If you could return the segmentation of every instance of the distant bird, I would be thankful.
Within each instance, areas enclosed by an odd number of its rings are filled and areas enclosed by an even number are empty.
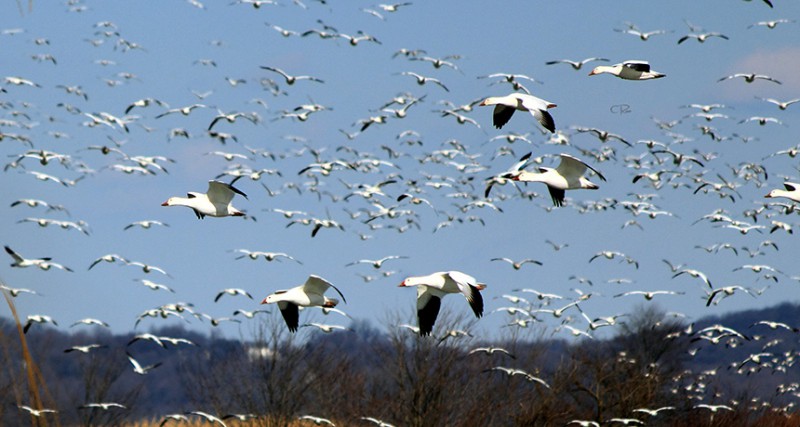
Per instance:
[[[185,415],[181,414],[169,414],[164,416],[160,424],[159,423],[159,427],[162,427],[171,421],[182,422],[189,422],[189,418]]]
[[[639,38],[643,41],[648,41],[652,36],[666,34],[672,31],[660,30],[654,30],[645,32],[641,31],[634,26],[629,26],[629,28],[624,30],[619,29],[615,29],[615,31],[627,34],[633,35]]]
[[[545,62],[545,65],[568,64],[571,65],[573,70],[579,70],[585,65],[590,62],[599,61],[603,61],[608,62],[608,59],[604,58],[600,58],[592,57],[593,58],[588,58],[578,61],[574,61],[567,59],[558,59],[553,61],[549,61]]]
[[[124,112],[126,115],[129,114],[132,109],[136,107],[143,108],[155,104],[166,108],[170,108],[167,104],[157,99],[153,98],[144,98],[133,102],[127,106]]]
[[[37,417],[39,417],[47,413],[54,413],[52,414],[58,413],[58,411],[53,409],[34,409],[29,406],[25,405],[18,405],[17,407],[21,410],[25,411],[31,415]]]
[[[144,375],[150,372],[149,371],[158,367],[161,365],[161,362],[151,365],[146,366],[142,366],[130,353],[126,353],[129,361],[133,367],[135,373],[140,375]]]
[[[262,257],[266,260],[270,262],[276,260],[280,261],[280,259],[285,258],[296,262],[302,265],[302,262],[287,254],[282,252],[272,252],[254,251],[250,251],[246,249],[237,249],[233,251],[244,254],[234,258],[238,260],[246,257],[252,260],[256,260]]]
[[[107,348],[107,345],[93,344],[81,346],[73,346],[68,348],[64,350],[64,353],[77,352],[87,354],[93,350],[101,348]]]
[[[708,294],[706,306],[710,306],[714,300],[717,295],[722,294],[724,298],[733,295],[736,290],[742,291],[754,297],[755,297],[749,290],[739,285],[734,285],[730,286],[727,286],[715,289],[710,293]],[[720,301],[718,300],[715,304],[716,304]]]
[[[150,333],[139,334],[134,336],[127,344],[127,347],[138,341],[150,341],[163,348],[166,348],[166,346],[159,336],[157,336]]]
[[[260,68],[280,74],[285,80],[288,85],[292,85],[301,80],[307,80],[316,82],[320,83],[324,83],[324,81],[315,77],[310,76],[306,75],[301,75],[293,76],[288,74],[282,70],[277,68],[265,66],[261,66]]]
[[[414,77],[418,85],[423,85],[430,82],[436,84],[449,93],[449,89],[438,79],[421,75],[414,72],[405,71],[400,73],[401,75]]]
[[[642,408],[633,409],[632,413],[633,412],[643,413],[648,415],[652,417],[657,416],[658,416],[660,412],[665,411],[672,410],[676,410],[676,408],[672,406],[664,406],[666,407],[661,407],[656,409]]]
[[[517,375],[521,376],[530,382],[534,382],[542,385],[549,389],[550,387],[545,381],[525,371],[519,369],[509,368],[501,366],[497,366],[482,370],[482,372],[490,372],[497,371],[501,372],[505,374],[509,377],[517,376]]]
[[[152,290],[164,290],[173,293],[175,293],[175,291],[169,287],[165,285],[153,282],[149,280],[145,279],[133,279],[139,281],[145,286],[151,289]]]
[[[606,73],[611,74],[625,80],[647,80],[665,77],[667,75],[652,70],[649,63],[645,61],[635,60],[629,60],[624,62],[608,66],[597,66],[590,72],[589,76]]]
[[[36,314],[32,315],[27,315],[26,322],[23,328],[23,333],[27,333],[32,325],[38,323],[38,324],[51,323],[55,326],[58,326],[57,322],[51,317],[46,315],[41,315]]]
[[[594,57],[590,57],[579,61],[573,61],[568,59],[564,59],[549,61],[544,64],[549,65],[553,65],[561,63],[565,63],[571,65],[574,70],[579,70],[587,63],[597,61],[601,61],[608,62],[609,60],[605,58]]]
[[[351,329],[344,326],[328,324],[324,324],[312,322],[310,323],[301,325],[300,327],[315,327],[321,331],[325,333],[330,333],[334,331],[343,331]]]
[[[486,288],[485,284],[477,282],[475,278],[459,271],[443,271],[424,276],[411,276],[401,282],[400,287],[417,286],[417,313],[421,337],[430,335],[441,306],[441,298],[452,293],[460,293],[465,296],[476,317],[480,318],[483,314],[483,300],[480,291]]]
[[[93,325],[100,326],[108,328],[109,324],[103,321],[97,319],[91,318],[85,318],[77,321],[70,325],[70,327],[73,327],[79,325]]]
[[[52,268],[62,269],[66,271],[73,272],[73,270],[60,264],[51,262],[51,258],[47,257],[34,259],[25,259],[14,251],[8,246],[4,246],[5,250],[12,258],[14,262],[11,265],[11,267],[25,268],[34,266],[46,271]]]
[[[752,28],[756,26],[763,26],[769,29],[773,29],[777,27],[778,24],[791,23],[796,22],[795,20],[783,19],[776,19],[778,20],[760,21],[755,23],[748,26],[747,29]]]
[[[232,295],[230,296],[242,295],[247,297],[252,300],[254,298],[248,292],[242,289],[238,288],[227,288],[218,292],[213,302],[218,302],[220,298],[225,295]]]
[[[254,114],[238,112],[228,113],[218,110],[218,113],[213,119],[210,123],[207,129],[209,132],[220,120],[224,120],[229,123],[233,123],[239,118],[243,118],[255,124],[258,124],[257,116],[254,116]]]
[[[768,123],[773,123],[783,125],[782,121],[774,117],[754,116],[748,117],[750,118],[743,119],[738,122],[740,124],[748,122],[757,122],[759,125],[764,126]]]
[[[764,101],[775,105],[781,110],[785,110],[791,105],[800,102],[800,98],[796,98],[786,101],[780,101],[773,98],[757,98]]]
[[[190,207],[199,219],[203,219],[206,216],[218,217],[233,216],[244,216],[245,214],[232,206],[231,202],[236,193],[247,198],[248,195],[232,186],[241,176],[232,179],[234,180],[229,184],[218,181],[209,181],[207,193],[189,192],[187,198],[179,197],[172,197],[162,204],[162,206],[183,206]]]
[[[155,116],[155,119],[158,119],[167,115],[172,114],[178,113],[184,116],[188,116],[194,109],[201,108],[207,108],[207,106],[203,104],[193,104],[188,106],[177,108],[170,109],[165,112]]]
[[[542,262],[532,259],[525,259],[517,262],[509,258],[502,257],[504,258],[493,258],[489,261],[503,261],[509,263],[515,270],[519,270],[525,263],[530,263],[542,266]]]
[[[7,291],[12,297],[16,297],[20,295],[22,293],[28,293],[34,295],[39,295],[38,293],[32,290],[25,288],[14,288],[4,285],[0,284],[0,290]]]
[[[714,289],[712,285],[706,274],[698,270],[692,269],[681,269],[672,276],[672,279],[680,275],[685,274],[689,275],[692,277],[701,279],[710,289]]]
[[[111,263],[120,262],[124,264],[128,263],[127,259],[119,255],[115,254],[106,254],[94,260],[88,268],[89,271],[96,265],[101,262],[106,262]]]
[[[582,161],[568,154],[560,154],[560,164],[555,168],[539,167],[539,172],[531,172],[523,170],[511,177],[512,180],[526,182],[539,182],[544,183],[547,187],[551,196],[554,206],[560,207],[564,205],[565,193],[566,190],[581,189],[587,189],[594,190],[600,188],[583,176],[587,169],[593,171],[601,180],[606,181],[605,177],[601,173]]]
[[[216,416],[207,413],[202,411],[194,410],[196,411],[191,411],[184,413],[187,415],[196,415],[201,417],[207,422],[214,424],[219,424],[223,427],[227,427],[223,420]]]
[[[249,414],[227,414],[221,417],[224,420],[228,419],[233,418],[240,422],[245,422],[252,419],[259,417],[255,414],[247,413]]]
[[[158,226],[169,227],[169,224],[160,221],[154,220],[144,220],[140,221],[136,221],[129,224],[124,227],[124,231],[130,229],[134,227],[140,227],[144,229],[150,229],[153,225]]]
[[[800,202],[800,183],[784,182],[785,189],[773,189],[764,197],[769,198],[787,198],[795,202]]]
[[[371,417],[360,417],[361,420],[367,421],[371,422],[379,427],[396,427],[392,424],[391,424],[379,419]]]
[[[602,142],[604,143],[610,140],[616,140],[621,142],[629,146],[632,146],[632,144],[621,136],[602,129],[597,128],[575,127],[575,130],[580,133],[589,133],[598,138]]]
[[[494,105],[493,116],[493,125],[500,130],[510,119],[516,110],[525,111],[529,112],[543,127],[552,133],[555,132],[555,124],[553,118],[547,110],[547,109],[556,107],[557,105],[539,98],[532,95],[520,93],[513,93],[503,96],[488,97],[478,104],[480,106],[487,106]]]
[[[471,350],[467,353],[469,355],[481,353],[484,353],[491,356],[495,353],[501,353],[507,355],[513,359],[517,358],[507,350],[503,348],[499,347],[479,347]]]
[[[256,310],[250,311],[242,309],[238,309],[233,312],[233,316],[241,315],[245,317],[246,318],[250,319],[254,318],[257,314],[262,313],[271,313],[267,310]]]
[[[737,73],[732,75],[726,76],[717,80],[720,82],[731,79],[742,78],[748,83],[752,83],[757,80],[764,80],[773,82],[777,84],[782,84],[781,82],[767,75],[758,74],[754,73]]]
[[[299,307],[317,306],[328,307],[334,307],[338,304],[338,300],[326,297],[323,295],[329,288],[333,288],[339,295],[346,304],[346,300],[340,290],[328,281],[318,276],[311,274],[304,284],[287,290],[279,290],[269,295],[261,301],[261,304],[277,303],[283,317],[290,332],[296,332],[299,324]]]
[[[710,32],[706,33],[691,33],[681,37],[676,44],[680,44],[687,40],[691,38],[696,39],[698,42],[703,43],[708,39],[712,37],[716,37],[721,38],[725,40],[730,40],[726,35],[716,32]]]
[[[382,11],[387,12],[397,12],[400,7],[403,7],[412,5],[412,2],[402,2],[404,3],[384,4],[379,4],[376,6],[382,10]]]
[[[679,292],[659,290],[660,291],[631,291],[618,294],[613,296],[616,298],[624,296],[635,295],[641,295],[648,301],[652,300],[656,295],[684,295],[686,292]]]
[[[127,406],[114,402],[92,402],[94,403],[89,403],[79,406],[78,409],[95,409],[108,410],[112,408],[127,409]]]
[[[310,421],[312,422],[316,425],[326,425],[335,426],[335,424],[329,420],[325,418],[309,415],[303,415],[299,417],[298,416],[298,420],[305,421]]]
[[[376,260],[366,259],[362,259],[348,263],[344,266],[351,266],[363,263],[372,265],[376,269],[380,269],[385,262],[390,260],[399,259],[408,259],[408,257],[406,256],[391,255]]]
[[[773,330],[779,328],[794,332],[799,332],[800,329],[796,327],[792,327],[784,323],[777,322],[771,321],[762,320],[754,323],[749,326],[752,327],[758,325],[763,325],[768,327]]]
[[[709,410],[714,413],[715,413],[721,410],[732,411],[734,409],[726,405],[716,405],[702,404],[698,404],[694,406],[693,407],[693,408],[700,409],[705,409]]]
[[[171,277],[171,275],[161,268],[157,266],[137,261],[132,261],[127,263],[127,265],[137,267],[141,267],[142,271],[149,274],[154,271],[167,276]]]

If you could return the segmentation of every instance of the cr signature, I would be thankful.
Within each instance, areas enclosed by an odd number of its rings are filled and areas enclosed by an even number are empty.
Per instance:
[[[632,111],[631,106],[627,104],[615,104],[610,107],[610,112],[613,114],[624,114],[631,113]]]

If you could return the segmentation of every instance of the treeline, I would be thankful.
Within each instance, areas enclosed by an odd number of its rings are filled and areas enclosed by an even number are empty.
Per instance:
[[[49,425],[125,425],[147,420],[158,426],[166,415],[200,411],[221,417],[233,414],[252,416],[247,425],[285,426],[304,414],[327,418],[339,425],[370,425],[369,417],[399,426],[501,426],[566,425],[573,421],[593,421],[605,426],[615,420],[637,419],[654,426],[741,425],[800,426],[797,410],[800,374],[794,363],[799,355],[796,325],[800,305],[785,304],[764,310],[751,311],[690,323],[647,307],[620,321],[613,336],[603,340],[577,336],[571,340],[553,339],[547,327],[508,328],[490,342],[458,333],[469,328],[474,320],[443,311],[433,337],[422,338],[391,320],[384,330],[362,321],[351,322],[351,330],[326,333],[310,327],[290,335],[278,315],[268,314],[249,320],[251,338],[235,340],[173,326],[152,330],[151,335],[113,335],[96,327],[69,334],[53,328],[32,328],[26,335],[42,407],[59,411],[34,417],[17,405],[33,406],[28,376],[29,363],[23,355],[16,325],[7,319],[0,320],[1,361],[0,393],[7,400],[0,407],[0,425],[22,425],[39,422]],[[114,402],[125,407],[95,408],[86,404]],[[71,347],[91,344],[103,346],[83,352]],[[144,373],[136,374],[129,357],[134,358]]]

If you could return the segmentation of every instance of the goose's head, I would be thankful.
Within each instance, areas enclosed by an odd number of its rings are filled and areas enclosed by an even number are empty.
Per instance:
[[[176,205],[176,198],[174,197],[170,197],[168,200],[161,204],[161,206],[172,206]]]
[[[416,286],[420,284],[420,282],[414,277],[409,277],[402,281],[398,286],[399,287],[403,287]]]
[[[281,300],[281,295],[287,292],[284,290],[280,290],[282,291],[277,291],[263,299],[260,304],[266,304],[275,303]]]
[[[775,190],[771,190],[768,194],[763,197],[767,198],[771,198],[780,197],[780,192],[783,190],[777,189],[773,189]]]
[[[605,73],[610,72],[611,67],[607,66],[596,66],[589,74],[589,76]]]

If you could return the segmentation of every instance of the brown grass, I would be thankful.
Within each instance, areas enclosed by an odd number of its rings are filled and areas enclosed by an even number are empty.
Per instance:
[[[50,399],[51,399],[41,372],[31,356],[25,334],[12,298],[8,291],[3,290],[3,294],[8,304],[16,325],[19,337],[21,350],[25,363],[29,401],[25,402],[19,392],[14,392],[17,405],[25,404],[35,409],[40,410],[45,408],[42,401],[40,393],[40,387]],[[48,426],[47,417],[37,417],[31,416],[31,425],[36,426]],[[61,426],[60,422],[55,417],[55,426]],[[6,285],[4,281],[0,279],[0,283]],[[8,349],[4,349],[7,356],[8,354]]]

